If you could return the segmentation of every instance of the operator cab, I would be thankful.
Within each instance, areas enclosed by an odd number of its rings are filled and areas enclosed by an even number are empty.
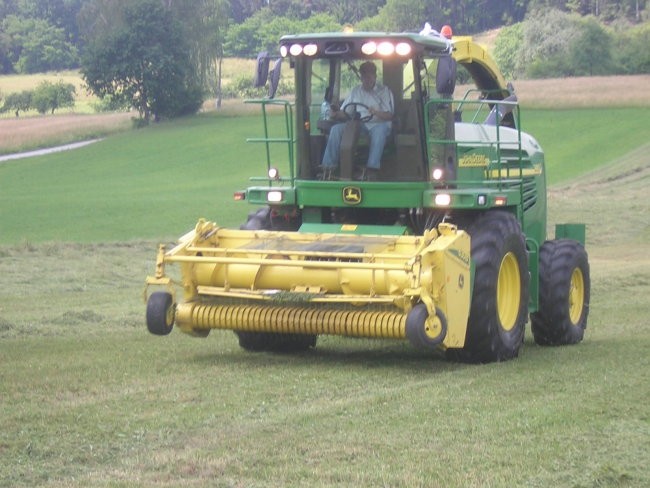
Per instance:
[[[441,37],[426,37],[414,34],[392,34],[354,33],[347,36],[320,34],[305,36],[284,36],[280,43],[282,56],[288,57],[295,72],[296,88],[295,94],[297,178],[309,180],[327,179],[344,180],[357,179],[368,158],[369,139],[360,134],[358,126],[368,120],[368,113],[363,106],[347,106],[348,120],[330,120],[330,110],[340,107],[353,88],[361,84],[360,66],[370,60],[376,67],[377,82],[391,91],[394,102],[390,133],[383,148],[378,181],[425,181],[429,179],[430,167],[440,165],[441,161],[432,161],[431,158],[444,158],[443,154],[429,155],[427,139],[453,139],[453,120],[450,103],[425,105],[428,100],[452,97],[456,74],[449,41]],[[339,165],[328,173],[322,166],[323,156],[333,124],[347,124],[343,132]],[[427,118],[423,112],[425,106],[429,112]]]

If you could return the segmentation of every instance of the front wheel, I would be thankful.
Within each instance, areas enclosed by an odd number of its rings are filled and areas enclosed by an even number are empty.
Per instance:
[[[582,245],[576,241],[565,239],[544,242],[540,250],[540,281],[539,310],[531,316],[531,328],[536,344],[549,346],[575,344],[582,341],[587,323],[590,295],[590,273],[587,253]]]
[[[523,342],[525,326],[528,315],[529,287],[528,255],[521,226],[514,215],[503,211],[489,211],[479,217],[466,228],[471,238],[471,255],[475,268],[472,299],[464,347],[460,349],[447,349],[447,357],[453,360],[474,363],[483,363],[507,360],[517,357]]]
[[[150,333],[157,335],[168,335],[172,330],[174,324],[175,314],[175,307],[173,303],[173,299],[171,294],[166,292],[153,292],[147,301],[146,318],[147,326]]]

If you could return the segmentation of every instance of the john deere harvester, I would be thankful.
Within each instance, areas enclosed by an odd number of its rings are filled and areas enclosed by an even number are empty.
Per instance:
[[[269,98],[248,102],[260,105],[264,133],[249,141],[260,144],[267,154],[265,174],[251,178],[252,184],[234,197],[256,206],[240,229],[227,229],[203,218],[172,249],[159,248],[155,275],[147,278],[147,325],[152,334],[165,335],[176,325],[182,332],[205,338],[212,329],[232,329],[245,350],[305,350],[315,346],[320,334],[406,340],[421,349],[445,352],[449,359],[472,362],[504,361],[518,356],[529,315],[533,336],[539,345],[575,344],[583,339],[589,307],[590,279],[583,224],[556,225],[554,239],[548,239],[544,153],[535,139],[520,129],[520,109],[512,86],[506,83],[489,54],[470,38],[445,36],[429,29],[420,33],[329,33],[283,36],[278,59],[258,56],[256,81],[269,84]],[[379,81],[393,93],[391,132],[382,150],[380,170],[371,174],[365,169],[370,144],[360,125],[372,121],[368,108],[355,103],[345,109],[347,120],[331,120],[328,114],[360,80],[360,64],[373,61]],[[334,123],[344,124],[338,166],[322,166],[323,154]],[[293,70],[295,92],[286,99],[274,99],[283,63]],[[471,84],[462,97],[454,98],[457,80]],[[170,264],[178,264],[175,280],[166,273]]]

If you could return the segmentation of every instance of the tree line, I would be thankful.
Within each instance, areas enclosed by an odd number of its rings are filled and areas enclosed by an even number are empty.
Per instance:
[[[209,33],[207,42],[217,42],[224,56],[254,57],[259,50],[272,48],[281,34],[313,30],[339,29],[349,23],[358,29],[401,30],[417,30],[427,21],[440,24],[451,24],[458,33],[470,34],[523,21],[529,12],[555,9],[562,13],[593,16],[602,24],[640,23],[647,19],[646,0],[435,0],[424,2],[420,0],[212,0],[208,1],[160,0],[161,5],[172,12],[186,27],[184,34],[195,38],[208,25],[196,16],[219,15],[219,22],[210,21],[214,30]],[[31,73],[79,67],[85,46],[96,36],[96,29],[109,28],[120,16],[120,11],[141,0],[0,0],[0,73]]]
[[[67,69],[80,69],[89,88],[112,105],[136,106],[144,120],[196,112],[204,97],[221,97],[221,62],[224,57],[254,57],[263,49],[274,53],[280,36],[288,33],[338,31],[348,24],[357,30],[418,31],[427,20],[434,25],[451,24],[456,33],[472,34],[503,26],[496,42],[495,55],[506,74],[512,77],[529,77],[650,72],[647,47],[650,43],[650,31],[645,0],[432,0],[425,2],[416,0],[0,0],[0,73],[31,73]]]

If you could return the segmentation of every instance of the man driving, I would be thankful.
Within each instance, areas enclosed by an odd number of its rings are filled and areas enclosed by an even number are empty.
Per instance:
[[[387,137],[390,133],[394,107],[393,93],[385,86],[377,83],[377,68],[372,61],[362,63],[359,69],[361,84],[352,89],[339,110],[332,106],[331,119],[344,121],[349,118],[350,108],[356,108],[360,115],[361,120],[365,121],[361,126],[362,132],[368,135],[370,141],[368,159],[365,174],[371,179],[375,176],[380,167],[381,157]],[[321,164],[329,169],[339,165],[341,141],[346,124],[336,124],[331,129]]]

